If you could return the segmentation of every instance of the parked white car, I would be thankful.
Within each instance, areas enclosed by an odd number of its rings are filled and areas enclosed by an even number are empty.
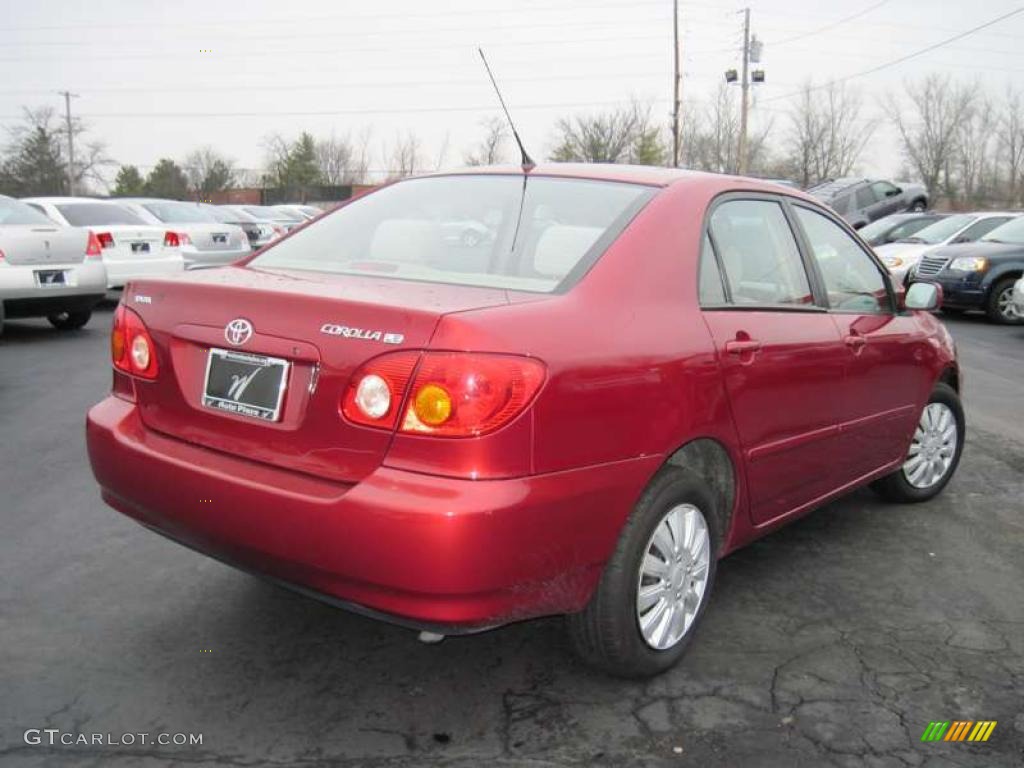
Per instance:
[[[139,216],[149,223],[170,228],[177,234],[186,269],[222,266],[251,255],[249,240],[242,228],[236,225],[220,222],[195,203],[149,198],[118,198],[113,201]]]
[[[62,331],[80,328],[87,323],[96,304],[104,298],[107,288],[107,278],[97,237],[88,230],[59,226],[38,211],[15,199],[0,195],[0,331],[6,318],[47,317],[51,324]]]
[[[975,242],[990,231],[1019,215],[1013,212],[978,212],[957,214],[944,218],[920,230],[913,235],[895,242],[877,246],[874,250],[880,259],[898,283],[906,283],[910,272],[927,252],[945,245]]]
[[[1014,286],[1012,294],[1012,301],[1014,309],[1019,317],[1024,317],[1024,276],[1020,279],[1018,279]]]
[[[108,288],[121,288],[130,280],[144,277],[165,276],[180,273],[186,268],[180,245],[180,237],[163,226],[150,225],[136,214],[110,201],[80,197],[36,197],[22,199],[26,204],[40,211],[57,224],[88,229],[95,233],[102,249],[102,259],[107,272]]]

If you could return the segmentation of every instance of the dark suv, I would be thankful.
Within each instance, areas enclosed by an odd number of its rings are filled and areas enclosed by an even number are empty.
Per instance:
[[[1012,298],[1014,284],[1024,273],[1024,217],[1018,217],[996,228],[975,242],[937,248],[923,257],[910,276],[911,281],[935,282],[941,285],[944,294],[943,312],[956,313],[971,309],[983,310],[992,321],[1004,324],[1021,324],[1024,319],[1016,310]]]
[[[888,215],[905,211],[921,212],[928,209],[928,192],[921,184],[902,183],[898,186],[888,181],[859,178],[842,178],[824,182],[809,189],[808,193],[827,204],[856,229]]]

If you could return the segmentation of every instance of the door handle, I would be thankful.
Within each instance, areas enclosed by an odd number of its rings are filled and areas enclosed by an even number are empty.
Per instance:
[[[847,346],[850,347],[856,351],[862,348],[867,344],[867,340],[865,337],[858,334],[851,334],[844,337],[844,341]]]
[[[739,355],[748,352],[754,352],[761,349],[762,345],[761,341],[750,339],[744,340],[730,340],[725,343],[725,351],[730,354],[735,354]]]

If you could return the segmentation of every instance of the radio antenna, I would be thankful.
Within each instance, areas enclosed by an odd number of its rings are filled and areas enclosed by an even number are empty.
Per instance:
[[[488,63],[482,48],[478,46],[478,52],[482,60],[497,95],[502,108],[510,126],[513,136],[521,152],[521,165],[525,173],[533,169],[536,165],[527,152],[518,133],[491,69]]]

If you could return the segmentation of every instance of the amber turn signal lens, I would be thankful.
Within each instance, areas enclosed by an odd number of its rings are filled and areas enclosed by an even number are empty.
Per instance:
[[[418,390],[414,402],[414,409],[416,417],[424,424],[431,426],[437,426],[446,422],[452,414],[452,400],[447,390],[435,384],[427,384]]]

